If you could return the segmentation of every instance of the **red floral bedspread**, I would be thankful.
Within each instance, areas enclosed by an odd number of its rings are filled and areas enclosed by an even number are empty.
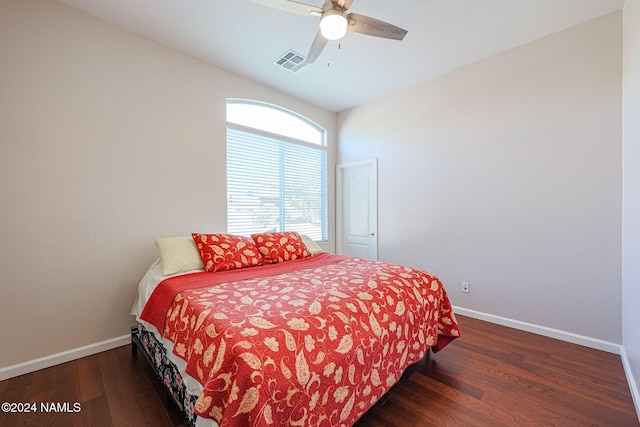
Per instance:
[[[220,273],[197,273],[199,284],[194,285],[193,275],[180,276],[168,280],[186,280],[190,288],[175,294],[164,325],[164,335],[174,343],[174,353],[187,361],[187,373],[202,383],[204,388],[196,404],[196,414],[216,420],[220,426],[350,426],[399,380],[406,367],[422,358],[428,348],[441,349],[460,333],[446,293],[438,279],[424,272],[400,265],[320,254],[312,266],[275,275],[261,276],[207,286],[207,280]],[[299,261],[292,261],[288,263],[287,270],[294,269]],[[255,268],[257,274],[263,274],[264,268]],[[161,283],[154,294],[163,292]]]

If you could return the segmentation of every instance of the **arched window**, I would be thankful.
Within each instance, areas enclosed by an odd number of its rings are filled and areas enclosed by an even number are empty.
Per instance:
[[[227,231],[234,234],[249,235],[256,232],[271,231],[296,231],[318,241],[327,239],[327,154],[325,130],[314,122],[294,112],[269,104],[249,100],[228,99],[227,104]]]

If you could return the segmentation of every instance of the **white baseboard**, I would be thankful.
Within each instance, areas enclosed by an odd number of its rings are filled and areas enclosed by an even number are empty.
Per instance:
[[[623,365],[631,393],[638,418],[640,422],[640,391],[637,384],[636,380],[633,375],[627,355],[624,346],[622,347],[621,356]]]
[[[620,355],[622,347],[621,345],[577,334],[537,325],[503,317],[454,306],[454,313],[505,326],[568,342],[592,348]]]
[[[640,393],[638,386],[631,370],[624,346],[617,344],[572,333],[506,318],[455,306],[453,306],[454,313],[525,331],[596,349],[620,355],[638,418],[640,422]]]
[[[3,368],[0,368],[0,381],[4,380],[32,372],[91,355],[129,344],[131,340],[130,334],[89,345],[36,359]]]

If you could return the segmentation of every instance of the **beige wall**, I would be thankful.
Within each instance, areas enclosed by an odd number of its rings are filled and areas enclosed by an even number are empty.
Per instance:
[[[338,164],[376,157],[379,163],[379,259],[417,266],[438,275],[443,281],[455,306],[620,345],[621,341],[621,79],[622,13],[615,13],[506,52],[340,114]],[[471,293],[463,294],[460,290],[462,280],[471,282]]]
[[[623,255],[622,264],[623,338],[624,350],[623,357],[627,358],[627,373],[640,419],[640,286],[640,113],[640,0],[626,0],[624,5],[623,94],[623,207]]]
[[[330,168],[335,162],[336,115],[204,63],[58,3],[45,0],[0,0],[0,263],[2,295],[0,299],[0,371],[8,366],[126,335],[133,318],[128,315],[138,283],[150,263],[157,257],[153,242],[157,237],[187,235],[193,231],[224,231],[226,226],[225,149],[225,101],[227,97],[251,98],[277,104],[305,115],[328,129],[330,148]]]

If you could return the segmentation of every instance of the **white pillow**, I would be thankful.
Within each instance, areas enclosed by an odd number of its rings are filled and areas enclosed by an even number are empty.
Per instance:
[[[158,249],[162,263],[162,271],[163,275],[168,275],[197,270],[205,270],[194,241],[192,237],[174,237],[172,238],[161,238],[156,240],[155,244]]]
[[[318,244],[309,237],[301,234],[301,239],[302,237],[303,242],[311,254],[311,255],[315,255],[324,251]]]

